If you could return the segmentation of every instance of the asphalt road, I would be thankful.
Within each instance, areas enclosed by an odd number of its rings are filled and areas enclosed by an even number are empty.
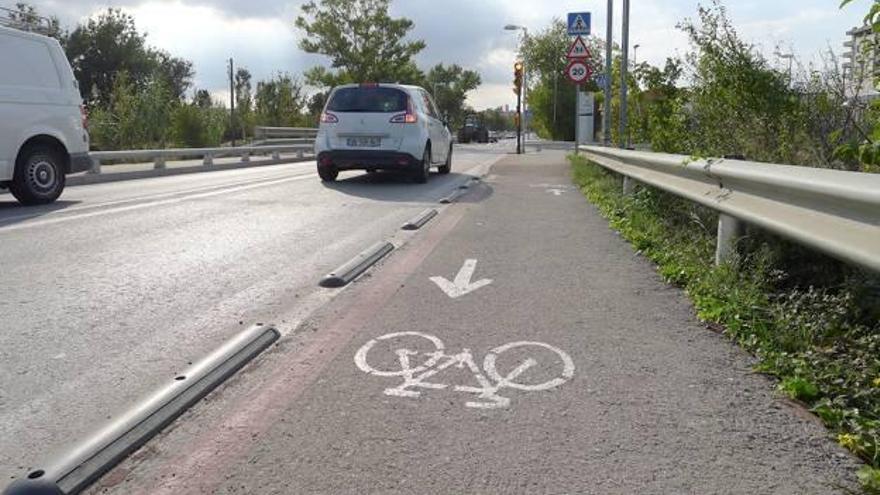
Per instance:
[[[663,283],[651,265],[616,235],[570,183],[562,151],[547,151],[522,157],[509,157],[492,168],[487,178],[363,278],[318,309],[280,343],[95,485],[89,493],[152,494],[212,493],[245,494],[479,493],[484,494],[830,494],[855,489],[855,460],[834,442],[815,418],[777,394],[771,381],[751,371],[753,360],[724,337],[701,326],[682,292]]]
[[[297,325],[300,318],[335,294],[317,287],[319,278],[373,242],[396,233],[402,223],[502,156],[508,144],[457,147],[452,175],[433,175],[428,184],[418,185],[391,174],[344,173],[336,184],[321,185],[311,162],[71,187],[56,204],[43,207],[20,207],[10,195],[0,195],[0,266],[2,270],[0,306],[0,481],[23,475],[124,410],[242,328],[256,322],[273,321],[285,332]]]

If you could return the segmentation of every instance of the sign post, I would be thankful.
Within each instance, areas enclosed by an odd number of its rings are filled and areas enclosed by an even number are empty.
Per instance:
[[[591,32],[591,12],[576,12],[567,14],[567,33],[575,38],[566,53],[566,58],[570,60],[565,70],[566,77],[576,86],[575,123],[575,154],[579,153],[579,147],[586,122],[582,122],[582,115],[587,113],[582,111],[582,107],[585,103],[582,87],[591,77],[591,68],[588,62],[591,57],[587,44],[582,36],[588,36]]]

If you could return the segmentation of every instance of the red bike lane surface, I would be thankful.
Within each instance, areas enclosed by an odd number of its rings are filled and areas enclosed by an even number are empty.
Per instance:
[[[96,493],[738,493],[835,493],[854,486],[854,461],[830,440],[825,429],[776,396],[770,381],[749,371],[753,361],[724,338],[700,326],[682,293],[663,284],[650,265],[608,229],[607,224],[571,184],[562,153],[546,152],[506,159],[425,232],[315,315],[293,336],[116,469],[91,490]]]

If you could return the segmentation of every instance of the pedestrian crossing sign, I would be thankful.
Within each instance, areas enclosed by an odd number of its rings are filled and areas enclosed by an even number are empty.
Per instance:
[[[590,12],[581,12],[577,13],[568,13],[568,34],[573,36],[584,35],[589,35],[590,33],[591,16]]]

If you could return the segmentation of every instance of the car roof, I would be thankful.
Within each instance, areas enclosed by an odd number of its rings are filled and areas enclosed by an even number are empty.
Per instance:
[[[418,86],[412,85],[408,85],[393,83],[376,83],[375,86],[408,90],[424,90],[424,88]],[[372,83],[351,83],[337,86],[333,89],[349,88],[353,88],[360,87],[364,84],[370,84],[371,86],[375,85]]]

